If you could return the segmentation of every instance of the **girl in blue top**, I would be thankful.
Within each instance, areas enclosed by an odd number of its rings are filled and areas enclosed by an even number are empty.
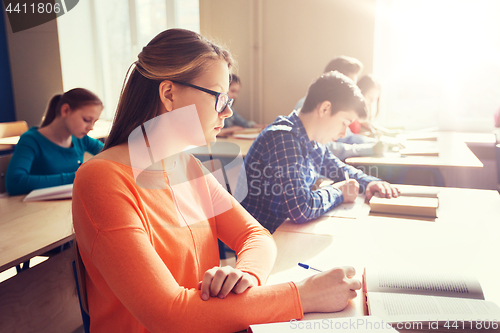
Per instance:
[[[95,123],[99,118],[103,108],[102,102],[94,93],[82,88],[75,88],[63,94],[54,96],[49,103],[40,128],[33,127],[21,136],[8,167],[5,184],[7,190],[10,195],[26,194],[35,189],[43,188],[73,183],[76,171],[82,163],[85,151],[95,155],[103,149],[103,143],[98,140],[88,137],[87,133],[92,129]]]

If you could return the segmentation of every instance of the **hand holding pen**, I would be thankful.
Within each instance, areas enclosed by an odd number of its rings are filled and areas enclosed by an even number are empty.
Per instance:
[[[355,269],[350,266],[336,268],[316,274],[295,284],[298,288],[302,306],[304,313],[311,312],[334,312],[343,310],[347,306],[349,301],[357,296],[356,290],[361,289],[361,282],[353,278],[355,274]],[[303,268],[321,271],[306,264],[298,264]]]

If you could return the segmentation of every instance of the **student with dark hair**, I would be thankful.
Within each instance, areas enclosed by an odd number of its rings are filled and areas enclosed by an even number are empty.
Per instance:
[[[352,133],[357,134],[362,130],[374,133],[375,129],[372,123],[378,112],[378,108],[380,95],[380,83],[371,75],[365,75],[358,80],[357,85],[359,87],[365,101],[367,112],[367,119],[362,121],[356,119],[349,127]],[[345,142],[342,138],[336,141],[332,141],[326,144],[326,145],[339,159],[344,160],[347,158],[357,156],[382,156],[386,148],[386,144],[383,142],[375,139],[360,137],[364,140],[359,140],[355,139],[360,135],[351,135],[351,141],[361,142],[359,143],[350,144]],[[373,142],[365,142],[370,139]],[[386,133],[390,131],[384,129]]]
[[[280,116],[260,134],[251,147],[245,158],[245,167],[249,192],[241,204],[265,227],[272,233],[288,218],[295,223],[304,223],[316,218],[343,202],[353,202],[360,191],[366,193],[368,199],[376,192],[383,196],[389,197],[398,196],[397,189],[385,182],[367,175],[353,167],[343,163],[323,145],[342,136],[348,127],[357,117],[366,117],[365,103],[359,89],[351,79],[338,72],[330,72],[324,74],[310,85],[303,107],[298,111],[293,111],[288,117]],[[327,178],[335,182],[316,190],[311,189],[319,177]]]
[[[94,124],[99,118],[103,108],[102,102],[94,93],[82,88],[75,88],[63,94],[55,95],[50,101],[40,127],[33,127],[21,136],[9,164],[6,176],[6,189],[10,195],[25,194],[35,189],[43,188],[73,183],[76,171],[83,162],[84,153],[88,152],[95,155],[103,149],[103,143],[86,135],[93,128]]]
[[[233,115],[225,119],[224,126],[219,135],[220,136],[225,136],[233,133],[233,132],[247,128],[261,128],[265,126],[260,125],[253,121],[247,120],[239,114],[232,107]],[[230,84],[228,94],[228,96],[234,100],[236,100],[241,88],[241,82],[240,77],[235,74],[230,74]]]
[[[246,329],[249,324],[284,321],[303,317],[304,312],[333,312],[345,308],[361,286],[352,267],[329,270],[297,283],[263,286],[276,258],[276,248],[271,236],[217,181],[193,156],[183,151],[185,145],[202,145],[215,141],[225,118],[231,116],[231,100],[226,93],[229,88],[229,74],[233,61],[229,52],[194,32],[180,29],[170,29],[159,34],[142,50],[125,84],[118,106],[114,123],[104,151],[84,164],[77,173],[73,193],[73,218],[76,240],[85,269],[91,332],[232,332]],[[219,267],[218,238],[237,252],[236,267]],[[142,162],[144,169],[137,169]]]

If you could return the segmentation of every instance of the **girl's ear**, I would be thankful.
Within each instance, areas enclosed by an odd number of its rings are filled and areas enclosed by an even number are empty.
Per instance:
[[[66,103],[61,106],[61,108],[60,113],[63,118],[67,117],[70,113],[72,111],[69,105],[69,104]]]
[[[159,88],[159,93],[161,101],[163,105],[167,112],[172,111],[173,109],[173,84],[171,81],[165,80],[160,83]]]
[[[319,117],[323,117],[326,115],[330,115],[331,107],[331,102],[327,101],[323,101],[323,102],[319,104],[318,110],[319,114]]]

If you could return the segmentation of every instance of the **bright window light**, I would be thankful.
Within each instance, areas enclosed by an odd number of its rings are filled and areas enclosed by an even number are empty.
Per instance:
[[[374,74],[382,80],[381,115],[380,122],[388,126],[400,126],[412,129],[438,125],[442,130],[489,131],[493,129],[493,114],[500,106],[500,21],[497,16],[500,11],[500,1],[492,0],[377,0],[375,43]]]

